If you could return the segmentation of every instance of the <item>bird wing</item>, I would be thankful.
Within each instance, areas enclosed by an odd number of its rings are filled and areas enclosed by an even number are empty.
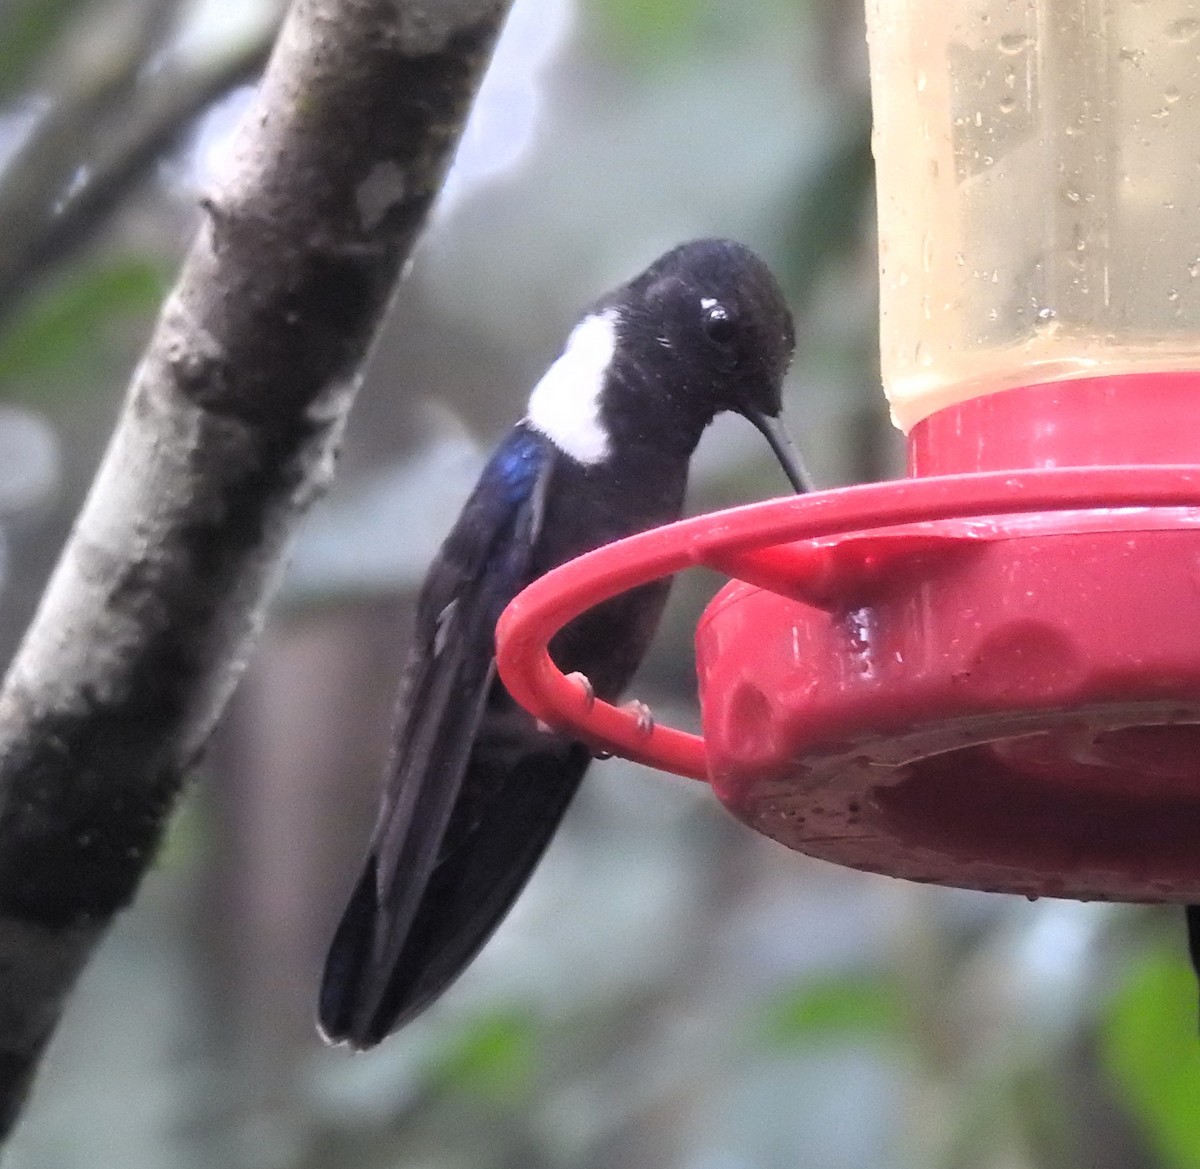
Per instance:
[[[527,749],[512,766],[501,766],[487,776],[472,775],[471,789],[456,803],[448,828],[446,847],[434,869],[403,943],[388,971],[388,986],[363,1038],[371,1044],[415,1018],[462,974],[512,907],[552,839],[593,756],[583,744],[547,734],[542,750]]]
[[[502,609],[529,579],[532,549],[540,527],[545,491],[552,463],[541,440],[519,429],[494,454],[430,571],[421,594],[400,706],[402,711],[387,785],[364,868],[330,946],[321,987],[319,1021],[328,1039],[360,1042],[374,1030],[394,966],[405,946],[439,860],[495,676],[494,627]]]

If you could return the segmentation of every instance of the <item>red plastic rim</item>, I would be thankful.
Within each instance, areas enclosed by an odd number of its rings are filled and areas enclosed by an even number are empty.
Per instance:
[[[537,579],[508,606],[497,625],[497,660],[501,677],[515,700],[544,722],[572,733],[595,748],[685,776],[708,779],[705,745],[702,738],[665,726],[648,726],[636,711],[589,700],[583,689],[556,669],[546,648],[557,631],[583,612],[613,595],[700,564],[788,596],[819,597],[822,583],[813,577],[827,563],[804,542],[851,532],[875,531],[913,523],[1053,511],[1179,507],[1200,507],[1200,465],[1187,465],[1074,467],[937,476],[863,485],[768,501],[681,521],[596,550]]]

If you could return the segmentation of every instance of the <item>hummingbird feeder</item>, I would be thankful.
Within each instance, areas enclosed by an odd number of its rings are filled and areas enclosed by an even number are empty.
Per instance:
[[[909,436],[906,478],[782,499],[683,521],[600,549],[537,580],[510,605],[498,628],[498,665],[509,691],[535,714],[601,748],[706,781],[737,818],[792,848],[834,862],[920,881],[1025,894],[1138,901],[1200,901],[1200,142],[1200,21],[1191,5],[1087,0],[870,0],[868,8],[879,210],[883,376],[894,420]],[[611,594],[700,563],[733,577],[708,607],[696,633],[703,739],[658,725],[639,713],[590,700],[588,688],[556,670],[545,647],[559,627]]]

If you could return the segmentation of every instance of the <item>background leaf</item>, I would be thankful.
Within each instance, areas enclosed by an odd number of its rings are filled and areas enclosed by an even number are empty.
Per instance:
[[[69,22],[87,4],[79,0],[0,0],[0,27],[4,28],[0,40],[0,100],[7,100],[31,80],[41,59]]]
[[[10,388],[14,383],[56,379],[55,389],[66,388],[71,380],[59,377],[82,360],[104,330],[120,319],[153,313],[166,288],[166,277],[161,266],[139,256],[127,256],[69,270],[27,301],[0,336],[0,388]]]
[[[520,1010],[501,1010],[483,1015],[471,1023],[446,1045],[431,1069],[430,1080],[435,1088],[448,1088],[498,1104],[510,1104],[530,1094],[539,1064],[536,1027],[531,1013]]]
[[[895,980],[883,974],[835,975],[805,981],[768,999],[760,1011],[753,1031],[768,1046],[783,1047],[808,1044],[813,1041],[833,1037],[841,1041],[864,1037],[899,1038],[905,1030],[905,1015],[899,987]]]
[[[1104,1061],[1128,1105],[1166,1165],[1183,1169],[1200,1168],[1200,1041],[1197,1034],[1197,993],[1195,976],[1184,962],[1181,944],[1149,951],[1128,969],[1124,984],[1114,997],[1102,1027],[1101,1044]]]

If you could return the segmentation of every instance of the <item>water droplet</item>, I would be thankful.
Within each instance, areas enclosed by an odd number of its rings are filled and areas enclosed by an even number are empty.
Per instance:
[[[1167,300],[1172,303],[1173,303],[1179,300],[1179,294],[1178,290],[1173,289],[1168,291],[1167,296]]]
[[[1200,277],[1200,257],[1196,257],[1188,266],[1188,273],[1191,278],[1195,278]]]
[[[1013,55],[1024,51],[1031,43],[1031,38],[1024,34],[1018,33],[1009,33],[1000,37],[998,47],[1002,53]]]
[[[1195,38],[1200,31],[1200,20],[1188,17],[1175,21],[1168,25],[1165,31],[1166,38],[1173,43],[1185,43]]]
[[[961,267],[965,266],[965,255],[961,252],[955,252],[955,261],[957,265]],[[1200,259],[1196,262],[1200,265]]]
[[[927,294],[922,297],[922,307],[923,315],[925,320],[931,320],[932,316],[931,309],[931,297]]]
[[[933,364],[933,357],[928,348],[924,342],[918,342],[914,351],[914,355],[918,365],[927,368]]]
[[[934,243],[932,233],[927,233],[923,236],[922,245],[922,267],[924,272],[928,273],[932,272],[934,255]]]
[[[998,106],[1001,113],[1008,114],[1013,112],[1016,108],[1016,101],[1014,97],[1006,96],[999,101]]]
[[[1171,85],[1165,88],[1163,95],[1163,99],[1168,105],[1172,105],[1179,101],[1181,96],[1181,92],[1177,86]]]
[[[1041,307],[1036,310],[1034,329],[1039,336],[1046,337],[1052,336],[1058,332],[1059,328],[1056,311],[1049,307]]]
[[[1068,202],[1075,204],[1079,203],[1081,199],[1080,193],[1076,190],[1072,188],[1065,188],[1062,193],[1064,199]]]
[[[916,88],[918,92],[923,92],[927,86],[927,76],[924,70],[918,70],[916,74]]]

